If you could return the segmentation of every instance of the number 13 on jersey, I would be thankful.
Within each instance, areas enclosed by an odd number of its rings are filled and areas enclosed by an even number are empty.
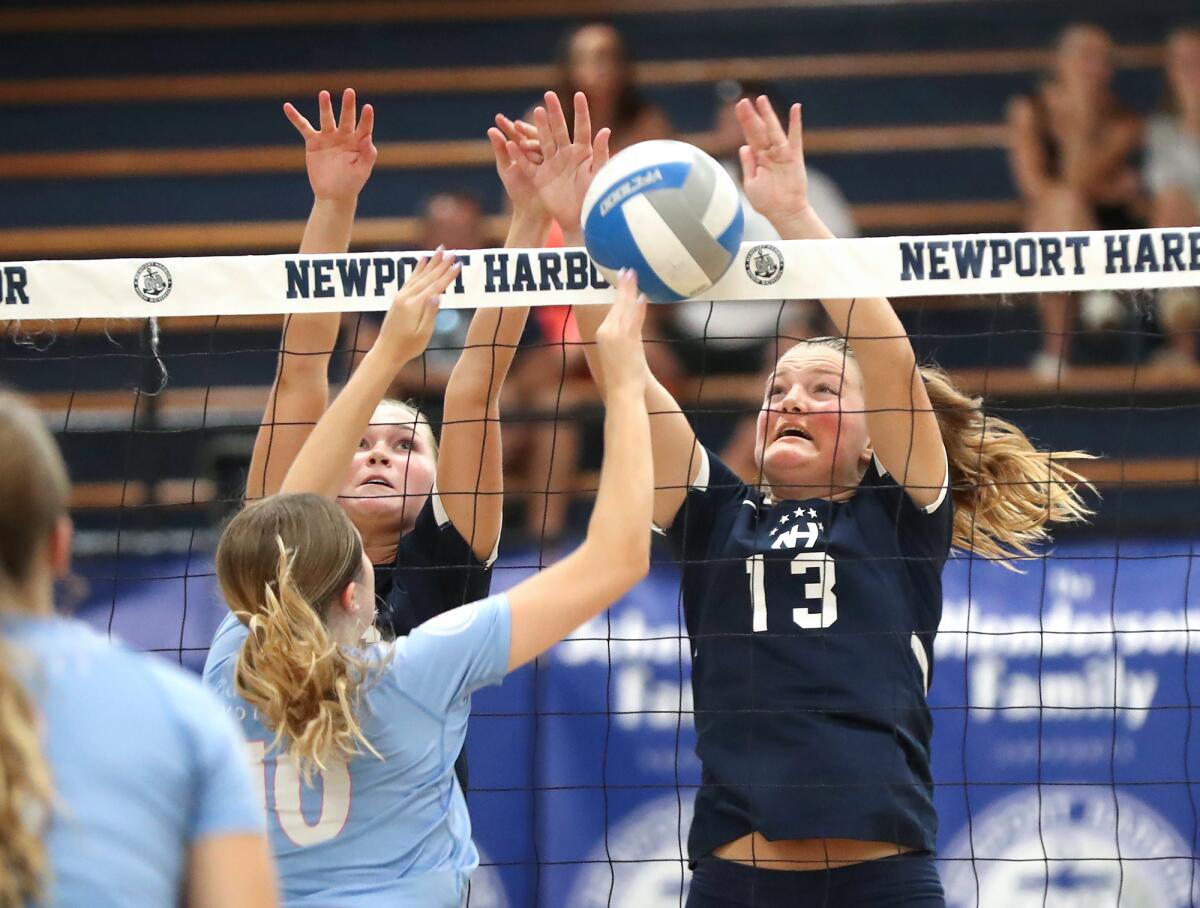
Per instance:
[[[827,552],[800,550],[790,562],[790,574],[803,576],[803,597],[807,600],[820,600],[820,608],[815,610],[807,606],[792,608],[792,621],[802,629],[818,629],[830,627],[837,619],[836,573],[835,564]],[[766,562],[762,553],[746,558],[745,567],[749,577],[752,608],[752,631],[762,632],[767,630],[767,605],[765,587],[765,574]]]

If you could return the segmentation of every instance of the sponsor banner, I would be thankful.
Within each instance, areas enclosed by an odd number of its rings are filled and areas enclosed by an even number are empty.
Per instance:
[[[1194,286],[1200,284],[1200,229],[1158,229],[1135,231],[899,237],[745,243],[723,277],[703,297],[716,300],[760,300],[767,286],[772,296],[791,299],[925,296]],[[385,310],[424,252],[375,252],[332,256],[266,255],[16,262],[0,264],[0,319],[129,318]],[[442,300],[446,308],[610,303],[613,291],[582,249],[487,249],[458,253],[464,269]]]
[[[930,699],[935,725],[933,759],[941,867],[950,908],[1008,908],[1112,905],[1177,908],[1200,900],[1200,670],[1200,585],[1194,580],[1195,541],[1064,543],[1017,574],[969,557],[953,557],[946,567],[943,622],[936,643]],[[590,622],[532,666],[476,695],[468,740],[471,809],[476,837],[487,866],[472,893],[471,905],[679,906],[687,892],[686,838],[700,772],[694,753],[689,649],[680,609],[677,568],[657,562],[649,577],[607,614]],[[83,572],[97,578],[81,614],[105,630],[116,602],[113,629],[140,647],[161,650],[171,659],[182,644],[195,667],[222,613],[208,561],[179,558],[93,562]],[[504,589],[529,574],[530,553],[512,552],[500,558],[494,587]]]

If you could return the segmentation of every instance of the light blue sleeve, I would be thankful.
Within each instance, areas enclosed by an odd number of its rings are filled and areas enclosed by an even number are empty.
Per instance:
[[[212,686],[216,676],[228,661],[236,658],[248,633],[247,629],[232,613],[228,613],[215,631],[205,663],[202,675],[204,682]]]
[[[249,761],[243,734],[218,697],[195,679],[168,665],[155,665],[155,671],[175,711],[178,722],[189,740],[189,749],[193,757],[192,797],[188,840],[193,841],[229,834],[262,833],[266,827],[263,806],[251,779]]]
[[[497,594],[486,599],[450,610],[422,624],[398,644],[389,672],[404,694],[435,713],[444,713],[451,704],[484,686],[500,683],[506,675],[511,643],[511,611],[506,594]]]

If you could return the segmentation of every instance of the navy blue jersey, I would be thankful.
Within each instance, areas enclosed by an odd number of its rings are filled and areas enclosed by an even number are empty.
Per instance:
[[[941,615],[941,572],[951,544],[953,506],[949,496],[923,510],[874,462],[848,501],[775,501],[747,485],[708,451],[706,459],[667,535],[683,567],[683,604],[692,647],[697,750],[703,772],[688,843],[692,861],[755,830],[772,840],[830,837],[887,842],[933,851],[936,832],[930,765],[931,718],[926,702],[933,640]]]
[[[376,625],[386,639],[406,636],[423,623],[447,611],[489,597],[494,551],[486,563],[481,562],[450,520],[435,488],[419,513],[413,529],[401,537],[395,563],[375,565],[375,586],[379,607]],[[463,791],[469,786],[465,747],[456,760],[455,770]]]
[[[435,489],[419,513],[413,529],[401,537],[395,562],[375,566],[376,595],[379,600],[378,627],[385,637],[405,636],[422,623],[453,608],[487,598],[490,590],[491,568],[496,553],[485,563],[480,561],[450,520]]]

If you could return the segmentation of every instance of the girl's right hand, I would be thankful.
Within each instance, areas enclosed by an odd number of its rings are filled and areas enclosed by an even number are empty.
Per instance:
[[[432,257],[422,259],[397,293],[382,325],[376,345],[383,345],[389,356],[406,361],[416,358],[424,352],[433,334],[441,295],[456,278],[461,268],[454,255],[443,252],[440,248]]]
[[[596,343],[602,370],[604,395],[606,399],[619,390],[633,390],[643,394],[646,385],[648,370],[645,357],[642,332],[647,303],[645,296],[638,293],[636,273],[631,269],[622,269],[617,279],[617,301],[611,308],[596,333]]]
[[[364,105],[361,117],[356,119],[355,90],[347,88],[343,95],[340,116],[335,122],[329,91],[319,92],[319,114],[320,130],[314,129],[310,122],[290,103],[285,103],[283,109],[286,116],[304,139],[306,148],[306,166],[314,197],[322,201],[355,201],[370,176],[378,154],[372,140],[374,114],[371,105]]]

